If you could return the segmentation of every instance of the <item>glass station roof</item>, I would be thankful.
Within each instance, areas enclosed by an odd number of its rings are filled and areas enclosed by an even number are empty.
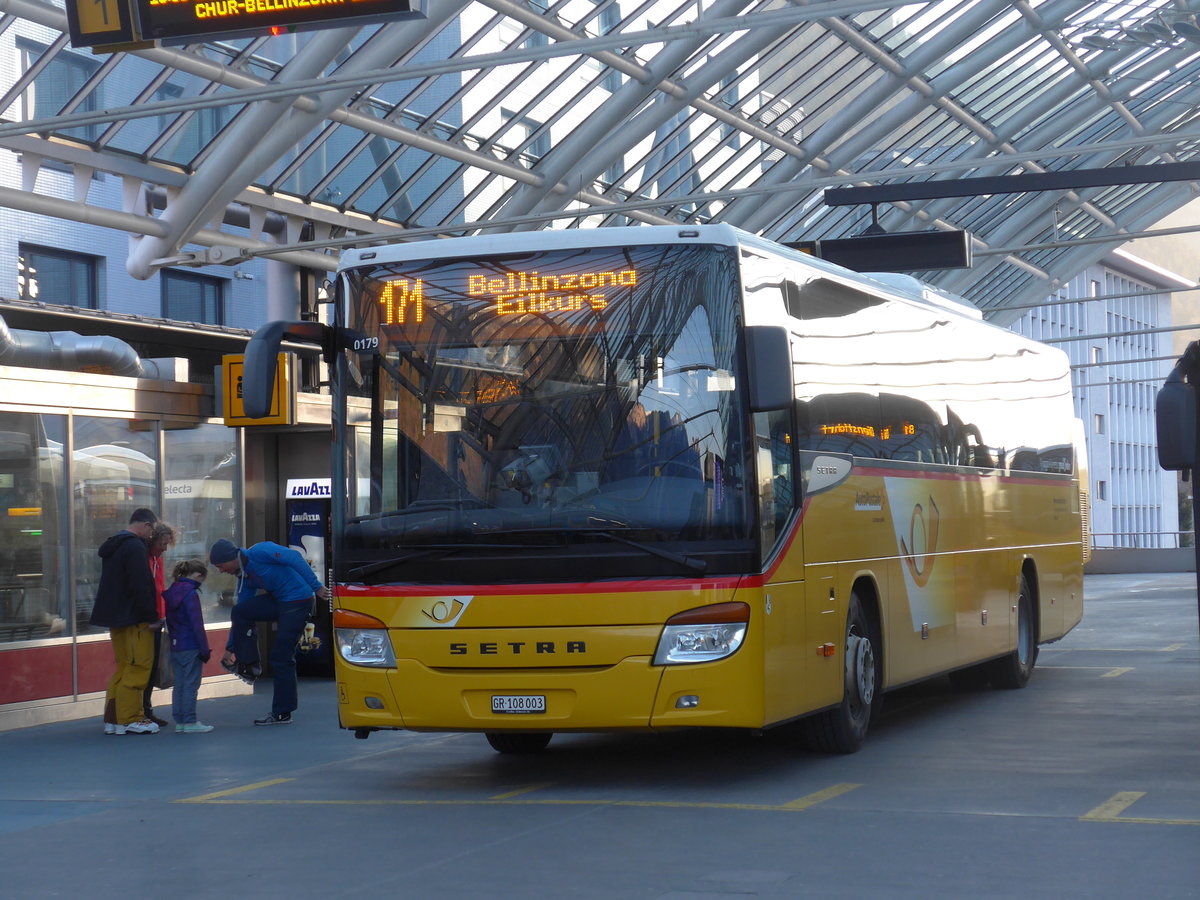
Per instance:
[[[931,2],[679,0],[432,0],[424,18],[376,25],[94,53],[71,47],[63,6],[36,0],[0,0],[0,146],[15,152],[27,187],[42,166],[74,174],[74,191],[64,196],[0,189],[0,204],[137,233],[126,267],[140,278],[162,265],[271,256],[331,270],[342,246],[498,231],[638,224],[725,222],[779,240],[815,240],[857,235],[874,220],[887,232],[964,229],[973,235],[973,268],[914,274],[961,294],[1003,321],[1004,308],[1038,302],[1114,247],[1196,196],[1196,183],[1183,181],[837,207],[825,205],[825,188],[1188,162],[1200,147],[1200,0],[1141,2],[950,0]],[[87,187],[97,171],[120,177],[120,201],[99,201]]]

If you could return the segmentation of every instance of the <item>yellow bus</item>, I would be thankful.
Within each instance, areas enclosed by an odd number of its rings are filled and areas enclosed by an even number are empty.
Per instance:
[[[947,672],[962,682],[1018,689],[1030,679],[1040,644],[1061,638],[1081,619],[1087,475],[1064,353],[983,322],[977,309],[906,276],[856,274],[726,226],[609,228],[462,238],[347,251],[338,274],[335,325],[265,325],[247,351],[247,411],[284,335],[321,341],[331,362],[335,412],[334,535],[336,670],[340,724],[362,739],[377,730],[480,732],[500,753],[540,752],[555,732],[639,731],[701,727],[758,730],[798,720],[815,749],[857,751],[888,690]]]

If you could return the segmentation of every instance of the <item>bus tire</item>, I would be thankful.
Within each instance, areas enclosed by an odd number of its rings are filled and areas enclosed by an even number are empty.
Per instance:
[[[834,708],[817,714],[804,721],[809,747],[820,752],[848,754],[861,749],[872,720],[877,717],[881,703],[882,675],[882,647],[878,624],[866,611],[857,593],[852,591],[848,610],[844,654],[844,691],[841,703]]]
[[[519,732],[490,732],[485,735],[491,747],[499,753],[521,755],[536,754],[545,750],[553,735],[548,732],[539,733]]]
[[[1026,578],[1022,574],[1019,583],[1017,630],[1017,646],[1011,653],[994,661],[991,665],[991,680],[994,687],[1004,689],[1019,689],[1025,687],[1031,677],[1038,655],[1038,645],[1031,593]]]

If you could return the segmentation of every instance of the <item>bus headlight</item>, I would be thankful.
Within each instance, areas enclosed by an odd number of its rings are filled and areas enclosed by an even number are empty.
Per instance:
[[[688,610],[671,617],[666,623],[655,653],[653,665],[665,665],[699,663],[721,659],[734,654],[743,642],[749,621],[749,605],[739,602],[729,602]]]
[[[337,650],[342,659],[348,663],[363,666],[394,668],[396,662],[385,623],[364,614],[337,608],[334,612],[334,627]]]

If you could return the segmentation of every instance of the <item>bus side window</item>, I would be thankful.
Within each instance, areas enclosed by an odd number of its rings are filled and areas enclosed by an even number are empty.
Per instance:
[[[755,414],[760,520],[764,556],[768,555],[785,533],[785,527],[794,507],[796,498],[792,410],[788,409]]]

